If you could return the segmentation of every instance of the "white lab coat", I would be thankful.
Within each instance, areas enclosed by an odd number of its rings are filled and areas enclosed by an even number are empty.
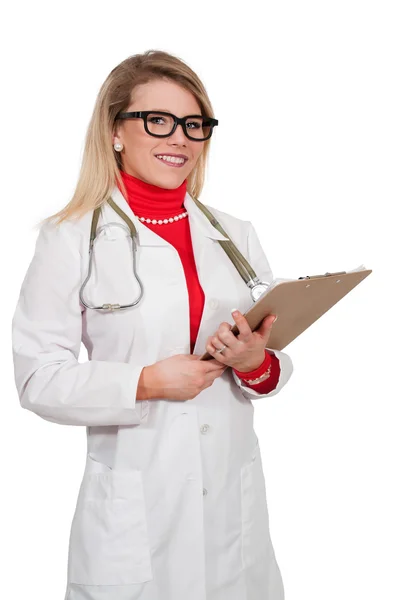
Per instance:
[[[121,312],[107,313],[83,309],[78,293],[87,272],[91,211],[76,222],[41,226],[34,254],[26,274],[12,322],[15,379],[21,405],[50,422],[87,427],[87,458],[70,533],[66,600],[284,600],[283,584],[270,537],[266,493],[259,444],[253,425],[254,402],[262,402],[281,391],[293,372],[291,359],[283,352],[270,349],[280,359],[281,373],[276,390],[262,395],[243,385],[231,368],[191,401],[164,400],[138,401],[134,397],[142,368],[172,355],[190,352],[189,301],[184,271],[176,249],[138,220],[116,185],[112,198],[133,221],[138,231],[137,270],[146,291],[139,305]],[[199,279],[205,295],[205,305],[194,353],[203,354],[207,338],[215,332],[222,321],[233,322],[230,311],[233,306],[244,312],[251,304],[249,289],[217,241],[227,239],[212,225],[187,193],[185,199]],[[85,299],[95,304],[132,302],[140,291],[133,275],[131,245],[123,230],[114,226],[99,233],[91,280],[85,291]],[[208,206],[262,280],[272,281],[272,272],[252,224]],[[98,226],[106,222],[124,222],[108,204]],[[89,361],[78,362],[81,340],[87,349]]]

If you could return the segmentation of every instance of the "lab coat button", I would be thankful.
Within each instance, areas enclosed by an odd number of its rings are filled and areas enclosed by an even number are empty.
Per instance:
[[[207,424],[205,424],[200,427],[200,430],[202,434],[206,434],[209,429],[210,426]]]
[[[209,304],[210,308],[215,309],[217,309],[219,305],[219,301],[216,299],[214,298],[210,300]]]
[[[203,488],[203,496],[206,496],[207,494],[207,489],[205,488]]]

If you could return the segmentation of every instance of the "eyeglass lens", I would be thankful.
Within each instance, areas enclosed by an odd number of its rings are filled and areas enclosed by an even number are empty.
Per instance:
[[[174,124],[174,120],[171,116],[159,114],[154,112],[147,115],[147,126],[150,133],[157,135],[168,135],[172,130]],[[211,126],[205,117],[192,117],[186,120],[186,126],[188,135],[193,138],[199,140],[207,138],[211,130]]]

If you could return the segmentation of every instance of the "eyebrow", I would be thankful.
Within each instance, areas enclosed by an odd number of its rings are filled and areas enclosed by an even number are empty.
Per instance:
[[[173,114],[170,110],[162,108],[154,108],[150,110],[153,111],[160,111],[167,112],[171,114]],[[193,113],[185,116],[195,116],[199,117],[200,116],[204,116],[200,114]]]

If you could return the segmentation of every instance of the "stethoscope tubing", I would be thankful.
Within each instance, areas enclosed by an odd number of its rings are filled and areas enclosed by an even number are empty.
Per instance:
[[[144,292],[143,284],[136,270],[136,260],[137,244],[136,242],[137,232],[136,228],[131,220],[113,200],[111,197],[107,201],[128,226],[128,232],[131,239],[133,259],[133,270],[135,278],[138,283],[140,288],[140,292],[137,298],[131,303],[122,305],[118,304],[106,303],[100,306],[94,306],[90,305],[85,301],[83,293],[86,286],[91,276],[94,245],[98,237],[98,233],[110,225],[109,224],[103,225],[97,229],[97,227],[101,206],[94,209],[90,234],[88,273],[79,291],[79,297],[81,302],[86,308],[94,310],[105,311],[124,310],[137,305],[140,301]],[[249,288],[254,303],[267,288],[270,282],[264,282],[260,281],[252,267],[246,259],[231,240],[220,224],[205,205],[204,205],[197,199],[193,197],[195,202],[209,220],[213,226],[217,228],[229,240],[217,240]],[[125,225],[118,223],[111,224],[126,229]]]
[[[98,233],[110,225],[108,224],[102,226],[96,231],[96,235],[90,239],[88,273],[79,291],[79,297],[82,304],[87,308],[95,310],[107,310],[111,311],[118,310],[122,310],[133,307],[139,303],[144,293],[143,283],[138,274],[136,268],[136,250],[137,250],[135,237],[133,237],[130,227],[128,231],[132,246],[133,262],[133,271],[140,288],[140,292],[137,298],[132,303],[123,305],[107,303],[100,306],[92,306],[86,303],[83,295],[84,289],[88,282],[91,276],[93,255],[94,251],[94,245],[98,238]],[[125,226],[119,223],[113,223],[111,225],[120,227],[125,230],[127,230]]]

